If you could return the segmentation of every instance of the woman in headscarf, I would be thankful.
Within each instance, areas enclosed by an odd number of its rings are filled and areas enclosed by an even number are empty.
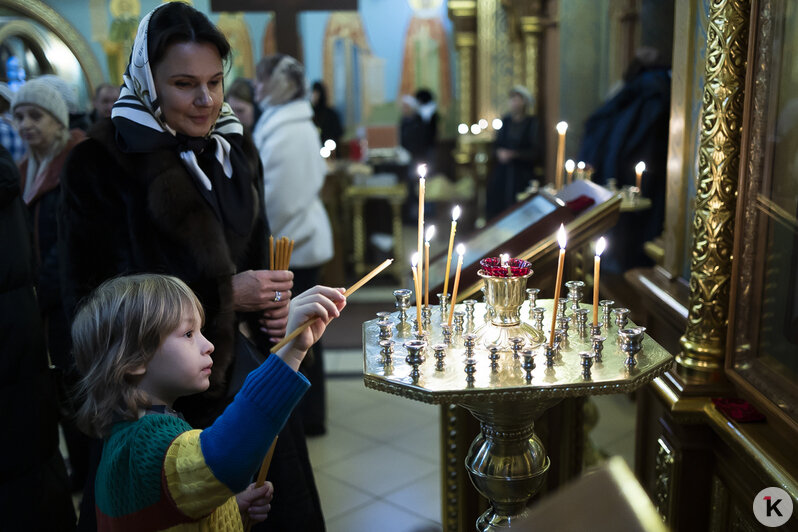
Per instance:
[[[271,342],[284,336],[293,275],[289,271],[268,271],[265,244],[269,231],[264,211],[262,173],[258,152],[224,99],[223,77],[231,46],[204,14],[179,1],[161,5],[141,19],[120,97],[113,108],[111,118],[97,123],[66,165],[63,176],[63,199],[60,223],[69,308],[105,280],[121,274],[156,272],[178,276],[195,291],[205,310],[205,336],[215,345],[214,364],[209,391],[180,400],[175,406],[195,428],[206,428],[223,410],[255,364],[238,327],[245,322],[253,335],[264,334]],[[323,519],[301,428],[296,428],[293,414],[278,438],[269,478],[276,488],[267,527],[276,530],[323,530]]]
[[[262,58],[256,69],[256,97],[260,104],[262,114],[255,128],[253,139],[259,151],[264,170],[264,198],[269,208],[266,215],[274,236],[285,236],[296,241],[291,259],[295,291],[299,294],[318,283],[322,265],[333,257],[332,231],[328,216],[319,196],[327,173],[326,164],[320,154],[321,144],[313,120],[313,110],[306,96],[306,86],[303,66],[295,59],[282,53]],[[301,405],[305,432],[309,435],[322,435],[325,431],[325,405],[323,359],[321,341],[313,346],[313,356],[306,360],[303,370],[312,384]]]

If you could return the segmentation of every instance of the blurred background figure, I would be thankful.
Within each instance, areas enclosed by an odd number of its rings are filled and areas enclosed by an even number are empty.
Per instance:
[[[259,118],[261,113],[260,109],[255,100],[255,93],[254,84],[251,80],[244,78],[237,78],[230,86],[227,92],[226,99],[234,113],[235,113],[247,133],[252,134],[253,129]]]
[[[318,130],[322,144],[328,140],[334,141],[336,145],[340,145],[340,139],[343,134],[343,130],[339,115],[335,109],[331,108],[328,103],[327,92],[326,88],[320,80],[313,83],[311,93],[311,103],[313,111],[313,122]]]
[[[27,148],[27,154],[19,164],[23,197],[33,219],[38,302],[46,335],[46,345],[52,364],[62,372],[68,389],[77,382],[78,377],[72,363],[69,348],[71,342],[69,324],[62,301],[58,251],[58,230],[56,217],[61,195],[60,184],[61,170],[72,148],[86,137],[80,129],[68,130],[69,116],[67,105],[52,82],[53,76],[29,81],[18,90],[12,103],[12,112],[15,124]],[[83,486],[88,465],[88,438],[79,431],[70,420],[63,423],[73,474],[73,487],[77,489]],[[71,406],[66,397],[64,407],[70,410]]]
[[[421,157],[428,165],[428,170],[431,174],[435,165],[438,134],[438,129],[439,115],[437,111],[437,104],[431,91],[427,89],[424,88],[417,90],[414,96],[418,105],[417,112],[422,122],[422,126],[423,136],[421,140],[424,147],[424,153]]]
[[[13,94],[12,90],[7,83],[0,82],[0,144],[7,149],[15,163],[19,163],[25,154],[26,150],[25,145],[14,126],[10,110],[13,99]]]
[[[256,126],[253,138],[263,162],[266,211],[270,229],[275,237],[285,236],[296,241],[290,268],[294,273],[294,293],[298,294],[319,283],[321,267],[333,257],[332,231],[328,216],[319,196],[328,170],[320,153],[321,143],[313,120],[313,110],[306,97],[304,67],[291,56],[276,54],[262,59],[257,66],[256,96],[263,112]],[[322,344],[318,342],[313,348],[313,356],[307,358],[302,368],[312,385],[299,406],[307,435],[320,435],[326,433],[326,409]]]
[[[110,118],[113,105],[119,97],[120,93],[120,87],[112,85],[108,83],[102,83],[96,89],[92,103],[93,110],[90,115],[91,122],[93,123],[105,118]]]
[[[532,113],[534,109],[534,101],[531,94],[525,87],[518,85],[509,91],[509,113],[502,117],[502,126],[498,131],[494,142],[496,162],[493,176],[487,187],[487,203],[486,207],[488,220],[516,203],[516,195],[525,189],[530,181],[535,177],[535,167],[542,164],[543,142],[538,119]]]
[[[34,287],[35,277],[34,269],[35,255],[29,217],[21,197],[19,172],[8,151],[0,146],[0,248],[6,250],[0,269],[0,396],[0,423],[4,435],[0,442],[0,508],[3,514],[3,530],[39,530],[70,531],[75,529],[75,517],[65,465],[58,448],[58,410],[55,375],[49,368],[44,335]]]
[[[79,129],[85,132],[90,127],[89,115],[85,110],[81,108],[77,95],[76,88],[63,79],[53,74],[39,76],[37,79],[45,81],[58,91],[67,106],[69,119],[68,129]]]

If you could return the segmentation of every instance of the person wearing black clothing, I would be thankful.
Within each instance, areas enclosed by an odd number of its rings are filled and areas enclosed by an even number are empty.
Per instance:
[[[535,167],[541,163],[542,143],[538,118],[529,114],[532,107],[532,96],[524,87],[516,86],[510,92],[510,113],[502,118],[503,126],[498,130],[495,142],[496,163],[493,177],[487,188],[487,219],[492,218],[516,203],[516,195],[525,189],[535,175]]]
[[[319,131],[320,138],[322,145],[328,140],[333,140],[338,145],[341,137],[344,133],[338,113],[328,105],[326,88],[321,81],[317,81],[312,84],[311,102],[313,110],[313,121]]]
[[[0,145],[0,249],[7,250],[0,265],[0,423],[5,434],[0,441],[0,510],[3,514],[3,530],[37,530],[70,531],[75,529],[75,517],[65,465],[58,448],[58,406],[53,375],[49,369],[42,323],[34,289],[35,280],[33,235],[29,213],[21,195],[20,175],[9,152]]]

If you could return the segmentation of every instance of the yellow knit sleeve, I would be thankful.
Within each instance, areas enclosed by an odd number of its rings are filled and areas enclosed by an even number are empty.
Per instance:
[[[223,505],[234,496],[230,489],[215,477],[205,462],[200,445],[200,430],[191,430],[181,434],[175,439],[167,450],[164,462],[164,477],[167,493],[180,511],[191,518],[197,519],[207,516]],[[238,514],[237,505],[235,514]]]

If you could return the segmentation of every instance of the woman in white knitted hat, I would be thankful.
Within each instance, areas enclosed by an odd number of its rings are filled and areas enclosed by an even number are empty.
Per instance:
[[[19,163],[23,199],[30,210],[33,222],[37,278],[37,293],[40,309],[46,329],[47,347],[52,363],[63,373],[67,387],[78,381],[71,364],[69,324],[62,303],[57,246],[57,207],[61,197],[60,177],[62,168],[72,148],[85,138],[81,130],[68,130],[69,118],[68,107],[58,90],[48,80],[34,79],[22,86],[14,96],[11,107],[12,119],[28,151]],[[88,464],[88,442],[68,421],[64,427],[70,458],[73,468],[73,482],[82,487]]]

